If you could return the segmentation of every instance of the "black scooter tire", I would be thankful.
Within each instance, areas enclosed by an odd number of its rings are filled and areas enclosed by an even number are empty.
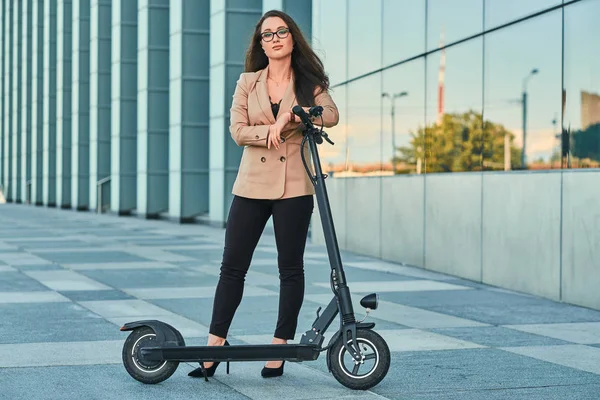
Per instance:
[[[146,347],[151,345],[157,336],[151,328],[144,326],[133,330],[125,341],[122,352],[123,363],[126,370],[134,379],[145,384],[156,384],[164,381],[173,375],[179,365],[179,361],[154,361],[150,362],[138,359],[138,350],[140,346]]]
[[[391,356],[389,348],[384,339],[378,334],[372,330],[368,329],[359,329],[357,332],[357,341],[361,349],[370,348],[373,352],[373,367],[363,374],[361,374],[360,367],[358,372],[354,373],[353,370],[346,368],[345,358],[347,363],[353,364],[352,358],[344,346],[341,335],[339,335],[334,344],[329,350],[328,355],[332,374],[337,381],[346,387],[355,390],[366,390],[375,386],[381,382],[387,374],[391,361]],[[364,361],[370,364],[371,359]]]

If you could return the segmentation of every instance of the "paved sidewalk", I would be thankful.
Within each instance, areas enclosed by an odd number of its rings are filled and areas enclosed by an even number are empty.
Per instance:
[[[118,331],[121,323],[151,317],[171,323],[180,330],[189,344],[205,344],[222,249],[224,230],[208,227],[42,208],[4,203],[0,210],[0,398],[19,399],[271,399],[600,399],[600,312],[518,294],[415,268],[375,260],[344,252],[342,256],[352,292],[359,298],[373,291],[380,293],[380,307],[367,319],[377,322],[376,330],[386,339],[392,351],[392,365],[386,379],[369,392],[356,392],[343,387],[327,372],[324,356],[313,362],[287,363],[283,377],[266,380],[259,377],[263,362],[232,363],[230,376],[220,367],[211,382],[186,376],[197,364],[182,363],[172,377],[159,385],[144,385],[130,378],[121,362],[121,348],[128,333]],[[246,283],[245,295],[231,329],[230,343],[269,343],[277,318],[278,278],[274,237],[265,234],[256,252]],[[331,297],[326,250],[321,246],[308,245],[306,255],[307,292],[300,319],[299,334],[309,328],[318,306],[325,306]],[[355,303],[360,318],[364,309]]]

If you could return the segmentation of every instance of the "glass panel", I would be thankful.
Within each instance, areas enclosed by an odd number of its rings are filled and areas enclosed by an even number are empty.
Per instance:
[[[383,0],[383,67],[415,56],[425,52],[425,34],[426,0]]]
[[[565,22],[564,78],[565,104],[563,125],[564,129],[564,155],[562,165],[566,168],[600,168],[600,55],[597,41],[600,36],[600,26],[597,22],[597,17],[600,13],[600,1],[583,1],[578,3],[565,7]],[[561,138],[557,139],[557,148],[560,148]],[[561,158],[556,150],[557,158]]]
[[[440,43],[446,45],[481,32],[483,28],[483,0],[428,0],[427,5],[427,49],[432,50],[440,47]]]
[[[550,160],[556,144],[554,121],[560,117],[561,105],[561,85],[562,11],[558,10],[491,33],[485,38],[485,95],[484,112],[486,123],[484,161],[486,169],[502,170],[519,169],[545,169],[551,167]],[[504,155],[502,166],[498,161],[500,153]]]
[[[332,85],[340,83],[347,79],[346,67],[347,59],[346,45],[347,37],[346,31],[347,26],[346,21],[346,0],[328,0],[320,2],[319,19],[319,28],[312,31],[316,33],[312,40],[312,44],[316,52],[322,60]]]
[[[383,100],[382,137],[381,141],[382,151],[382,168],[386,171],[393,171],[397,174],[416,173],[424,172],[423,132],[425,117],[425,58],[420,58],[415,60],[384,71],[383,76]]]
[[[482,38],[478,38],[450,48],[434,53],[427,58],[427,104],[426,115],[427,127],[425,146],[426,173],[445,172],[480,171],[482,163],[481,158],[482,130]]]
[[[325,172],[332,175],[341,173],[346,170],[347,160],[347,143],[346,138],[347,118],[348,116],[346,104],[346,96],[347,86],[343,85],[330,91],[330,95],[338,108],[339,114],[339,123],[335,127],[327,128],[323,128],[335,145],[328,144],[325,140],[319,147],[319,155],[322,167]],[[317,118],[317,122],[321,121]]]
[[[381,173],[381,86],[381,74],[374,75],[352,82],[347,86],[348,94],[347,120],[348,174],[353,175],[377,175]]]
[[[350,79],[377,69],[381,68],[381,41],[382,7],[381,0],[371,0],[366,8],[364,0],[348,0],[348,39],[350,44],[348,52],[348,78]],[[341,32],[337,32],[338,39]]]
[[[560,0],[485,0],[485,29],[488,30],[535,13],[561,4]]]

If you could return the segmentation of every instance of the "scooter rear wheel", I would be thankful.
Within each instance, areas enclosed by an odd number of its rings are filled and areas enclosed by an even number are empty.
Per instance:
[[[366,390],[375,386],[383,380],[389,370],[391,359],[390,351],[388,346],[384,339],[377,333],[369,329],[359,329],[357,332],[357,340],[363,356],[363,360],[357,364],[343,345],[341,334],[330,349],[328,355],[332,374],[336,380],[346,387],[357,390]],[[348,344],[352,343],[351,339]]]
[[[144,326],[133,330],[127,338],[124,344],[122,352],[122,357],[125,368],[130,375],[138,381],[147,384],[154,384],[162,382],[172,376],[178,367],[179,361],[153,361],[143,359],[139,350],[143,347],[150,347],[156,345],[156,335],[151,328]]]

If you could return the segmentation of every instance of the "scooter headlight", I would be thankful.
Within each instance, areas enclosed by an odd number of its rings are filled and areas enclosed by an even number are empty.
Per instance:
[[[378,305],[378,294],[374,293],[373,293],[364,297],[360,300],[360,304],[365,308],[371,309],[373,310],[377,309]]]

